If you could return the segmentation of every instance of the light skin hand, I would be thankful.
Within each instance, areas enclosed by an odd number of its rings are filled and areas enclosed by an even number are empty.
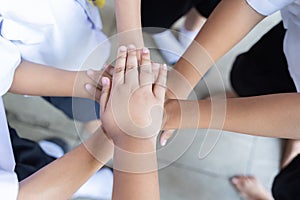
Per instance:
[[[106,77],[110,79],[111,81],[114,69],[114,66],[110,65],[106,65],[105,64],[104,69],[97,71],[90,69],[86,71],[87,76],[91,79],[89,81],[86,85],[85,83],[85,88],[88,93],[92,96],[95,101],[99,102],[100,100],[101,93],[102,89],[102,83],[101,81],[102,77]]]
[[[196,37],[194,41],[190,46],[179,61],[175,65],[173,70],[169,73],[168,82],[168,89],[167,96],[173,99],[185,99],[193,88],[213,64],[217,60],[222,56],[243,38],[247,34],[249,33],[252,28],[265,17],[258,13],[244,0],[229,0],[227,1],[221,1],[206,22]],[[160,139],[163,144],[172,136],[172,131],[167,131],[162,134]],[[185,77],[180,79],[179,77]]]
[[[165,90],[167,70],[166,67],[155,68],[156,64],[153,65],[150,60],[150,54],[148,49],[143,49],[142,53],[140,67],[138,64],[137,51],[134,46],[123,46],[119,48],[116,66],[113,75],[112,84],[109,78],[104,77],[101,79],[103,87],[100,99],[101,112],[103,129],[107,130],[107,134],[112,140],[115,145],[114,150],[114,186],[112,199],[133,199],[156,200],[160,199],[157,168],[156,145],[156,137],[162,125],[163,111],[163,106],[166,89]]]
[[[131,45],[127,47],[123,46],[119,48],[118,56],[111,86],[111,91],[109,90],[110,82],[108,78],[102,78],[103,89],[100,101],[103,126],[105,130],[109,130],[108,134],[111,137],[115,144],[122,145],[127,141],[131,141],[149,139],[155,140],[162,124],[163,106],[165,95],[165,91],[166,75],[167,71],[165,66],[158,69],[153,68],[150,58],[150,54],[148,49],[143,49],[141,64],[140,68],[138,70],[137,52],[135,46]],[[153,75],[159,73],[157,78],[153,86]],[[154,70],[160,70],[158,72]]]
[[[9,91],[13,93],[19,94],[23,94],[37,96],[70,96],[85,98],[95,99],[99,98],[100,93],[102,86],[96,83],[89,77],[98,77],[98,78],[103,76],[111,78],[112,69],[111,65],[104,70],[96,71],[91,70],[87,71],[69,71],[56,68],[51,66],[47,66],[39,64],[26,61],[22,61],[16,70],[14,76],[13,82]],[[92,91],[87,90],[87,88],[95,89]]]

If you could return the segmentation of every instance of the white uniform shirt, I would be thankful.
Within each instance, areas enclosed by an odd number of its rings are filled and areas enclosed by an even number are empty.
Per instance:
[[[11,200],[16,199],[17,199],[18,191],[18,180],[17,176],[14,172],[15,162],[11,145],[10,137],[9,134],[7,124],[4,108],[2,100],[2,97],[0,97],[0,189],[1,199]]]
[[[293,79],[296,86],[298,92],[300,92],[300,0],[247,0],[248,4],[255,10],[263,15],[269,15],[281,9],[281,13],[284,25],[287,30],[284,41],[284,49],[285,55],[287,59],[290,74]]]
[[[85,0],[8,0],[0,0],[0,56],[0,73],[1,83],[0,87],[6,87],[10,86],[15,68],[19,65],[21,59],[37,63],[68,70],[79,70],[81,66],[89,54],[101,43],[105,43],[101,57],[107,59],[110,52],[110,46],[108,42],[104,42],[108,38],[101,32],[102,24],[98,9],[97,7],[93,6]]]
[[[25,60],[69,70],[78,70],[88,56],[100,43],[104,42],[102,58],[108,58],[110,49],[110,44],[106,41],[106,37],[101,31],[102,25],[98,9],[84,0],[0,0],[0,101],[0,193],[2,198],[8,200],[17,198],[18,190],[18,182],[16,174],[14,172],[15,163],[11,146],[5,113],[2,101],[2,96],[7,92],[11,85],[15,70],[20,63],[22,59]]]

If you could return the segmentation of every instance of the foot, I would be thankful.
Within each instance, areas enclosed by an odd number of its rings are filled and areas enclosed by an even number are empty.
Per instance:
[[[245,200],[274,200],[272,196],[266,190],[256,178],[251,176],[236,176],[231,179],[231,182],[240,194]]]
[[[284,154],[282,161],[281,168],[285,168],[299,153],[300,155],[300,140],[287,140],[287,141]]]

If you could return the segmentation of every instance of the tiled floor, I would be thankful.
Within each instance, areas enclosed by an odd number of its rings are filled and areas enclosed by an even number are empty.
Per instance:
[[[160,178],[161,196],[163,200],[195,199],[208,200],[236,200],[240,198],[228,181],[230,177],[236,174],[249,174],[257,176],[267,188],[270,188],[273,178],[278,170],[279,162],[281,154],[281,141],[276,139],[256,137],[223,131],[223,132],[212,130],[208,133],[207,130],[185,130],[179,132],[173,140],[168,144],[166,148],[159,150],[160,170]],[[72,146],[78,143],[78,132],[81,132],[81,125],[69,120],[60,112],[38,97],[32,97],[26,98],[22,96],[7,94],[4,99],[10,123],[16,128],[22,136],[38,140],[51,135],[60,136],[67,139]],[[257,34],[261,35],[265,31],[278,21],[278,15],[268,19],[261,25],[245,40],[236,47],[217,63],[218,68],[222,74],[226,88],[230,89],[228,81],[228,73],[233,59],[237,53],[245,50],[258,38]],[[111,1],[104,9],[102,14],[105,34],[111,35],[115,32],[114,19]],[[207,133],[209,137],[220,136],[215,146],[205,158],[200,158],[200,148],[206,136]],[[204,82],[200,82],[195,90],[200,98],[207,93]],[[163,61],[158,52],[154,49],[153,60],[161,62]],[[146,46],[154,46],[153,42],[149,36],[145,36]],[[214,79],[214,73],[212,72],[207,75],[206,79]],[[219,87],[214,87],[217,93]],[[202,147],[201,155],[204,153]]]

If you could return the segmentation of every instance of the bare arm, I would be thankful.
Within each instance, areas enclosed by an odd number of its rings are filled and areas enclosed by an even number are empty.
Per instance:
[[[177,96],[177,98],[186,98],[192,89],[203,76],[212,64],[229,50],[236,44],[259,22],[265,17],[258,13],[249,6],[245,0],[222,0],[219,4],[209,18],[195,39],[196,40],[188,49],[181,59],[176,64],[173,70],[169,73],[168,80],[168,96],[171,97]],[[184,76],[180,78],[178,73]]]
[[[22,94],[42,96],[73,96],[85,98],[93,98],[85,89],[85,84],[89,83],[94,84],[87,75],[85,71],[79,72],[69,71],[58,69],[51,67],[33,63],[25,61],[22,61],[18,68],[16,69],[13,82],[11,87],[9,91],[13,93]]]
[[[102,131],[102,129],[100,129],[84,143],[62,157],[51,163],[43,168],[20,183],[19,194],[18,199],[22,200],[49,199],[49,200],[56,199],[69,199],[78,188],[84,183],[112,157],[113,149],[113,145],[106,137]]]
[[[137,48],[141,48],[144,46],[142,33],[141,26],[141,0],[114,0],[115,4],[115,8],[117,25],[117,30],[119,34],[118,36],[119,38],[119,44],[121,45],[125,45],[134,44]]]
[[[148,140],[143,141],[140,139],[133,139],[132,142],[127,143],[126,145],[122,144],[115,144],[114,155],[114,178],[113,199],[135,199],[152,200],[156,200],[160,199],[159,189],[159,185],[157,169],[156,142]]]
[[[279,94],[242,98],[234,98],[226,99],[226,107],[227,105],[224,121],[223,130],[231,131],[253,135],[272,137],[288,138],[293,139],[300,139],[300,125],[299,121],[300,117],[300,95],[296,93],[289,94]],[[212,115],[211,106],[212,105],[210,100],[186,101],[170,100],[165,109],[168,117],[165,127],[167,129],[190,128],[215,128],[220,129],[220,127],[210,127],[210,122],[219,116],[223,117],[224,112],[215,112],[213,117]],[[194,119],[198,115],[195,110],[195,106],[198,106],[200,113],[200,118]]]
[[[108,79],[102,79],[103,83],[103,88],[100,100],[102,123],[104,128],[112,139],[115,145],[114,152],[114,182],[113,199],[133,199],[154,200],[159,199],[159,187],[157,171],[156,139],[162,124],[163,106],[165,95],[166,76],[167,74],[166,66],[159,69],[153,67],[150,58],[150,53],[148,49],[143,49],[141,57],[141,66],[138,68],[137,49],[132,45],[128,49],[122,45],[119,49],[111,86],[111,90],[109,92],[110,84]],[[155,81],[152,78],[159,74]]]

